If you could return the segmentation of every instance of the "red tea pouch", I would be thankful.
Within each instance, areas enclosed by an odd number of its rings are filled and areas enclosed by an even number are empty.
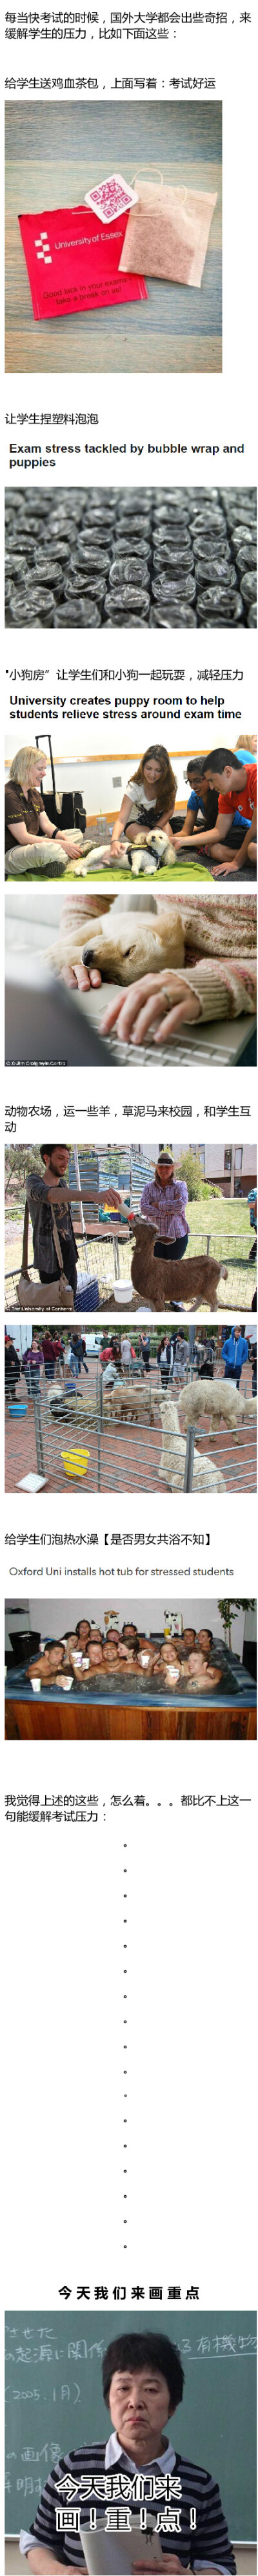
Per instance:
[[[173,187],[163,182],[162,173],[157,173],[156,179],[137,178],[137,203],[132,206],[128,218],[120,262],[120,274],[133,273],[140,268],[144,274],[199,288],[201,284],[212,216],[217,200],[215,195],[181,187]]]
[[[147,299],[145,280],[134,271],[123,276],[119,266],[128,215],[128,195],[131,207],[131,191],[125,188],[126,205],[109,218],[106,212],[105,221],[88,202],[77,207],[46,210],[39,214],[23,214],[18,217],[30,284],[34,320],[48,320],[71,313],[96,310],[126,302]]]

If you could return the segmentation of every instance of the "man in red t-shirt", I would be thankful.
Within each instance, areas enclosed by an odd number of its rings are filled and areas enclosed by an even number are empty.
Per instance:
[[[257,797],[256,772],[256,763],[247,761],[246,766],[239,760],[236,752],[225,749],[225,744],[203,760],[203,771],[211,787],[215,788],[218,795],[218,816],[214,827],[199,834],[199,846],[205,842],[214,855],[214,876],[242,876],[254,883],[254,872],[256,868],[256,801]]]

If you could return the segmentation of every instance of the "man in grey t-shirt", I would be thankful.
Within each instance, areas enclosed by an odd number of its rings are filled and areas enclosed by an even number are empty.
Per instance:
[[[73,1228],[66,1175],[69,1167],[69,1148],[48,1145],[41,1148],[42,1174],[37,1170],[29,1174],[26,1187],[26,1199],[32,1224],[34,1261],[35,1267],[43,1284],[59,1278],[59,1268],[53,1233],[53,1208],[55,1215],[65,1276],[75,1295],[76,1290],[78,1251]]]
[[[64,1273],[70,1287],[75,1295],[77,1283],[76,1271],[79,1254],[73,1228],[71,1207],[76,1200],[80,1209],[83,1203],[83,1189],[70,1192],[67,1185],[67,1172],[69,1168],[69,1148],[50,1144],[41,1147],[42,1174],[36,1169],[27,1176],[26,1199],[33,1230],[33,1246],[35,1267],[43,1284],[59,1278],[59,1268],[53,1233],[53,1208],[60,1244]],[[97,1189],[96,1206],[96,1233],[98,1226],[98,1211],[102,1204],[114,1211],[123,1212],[123,1201],[120,1193],[110,1185],[102,1190]]]

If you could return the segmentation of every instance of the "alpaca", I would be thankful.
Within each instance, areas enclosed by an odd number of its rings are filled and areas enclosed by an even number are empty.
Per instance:
[[[186,1448],[186,1441],[180,1434],[178,1408],[169,1397],[159,1399],[162,1422],[162,1452],[158,1474],[169,1486],[171,1491],[184,1489],[184,1479]],[[201,1456],[198,1451],[194,1458],[193,1477],[193,1489],[198,1490],[226,1490],[224,1478],[216,1464],[205,1453]]]
[[[131,1277],[134,1289],[138,1292],[142,1301],[162,1312],[167,1305],[170,1309],[172,1304],[190,1305],[195,1310],[205,1303],[212,1312],[216,1306],[220,1277],[227,1278],[227,1269],[218,1261],[205,1255],[174,1261],[154,1257],[154,1245],[158,1238],[156,1229],[145,1220],[134,1218],[131,1233],[133,1244],[131,1267]]]
[[[183,1428],[187,1428],[189,1423],[197,1423],[203,1415],[208,1416],[212,1427],[213,1420],[218,1427],[220,1419],[235,1434],[246,1419],[250,1421],[256,1414],[256,1400],[251,1397],[246,1399],[233,1383],[217,1379],[213,1381],[206,1380],[190,1382],[183,1390],[179,1397],[180,1409],[180,1418]]]

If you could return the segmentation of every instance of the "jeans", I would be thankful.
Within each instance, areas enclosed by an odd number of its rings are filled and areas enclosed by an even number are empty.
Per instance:
[[[182,1237],[176,1239],[174,1243],[170,1240],[166,1239],[158,1238],[154,1245],[154,1257],[164,1258],[172,1261],[177,1260],[183,1257],[187,1247],[188,1239],[188,1232]]]
[[[233,1366],[226,1366],[224,1373],[225,1379],[232,1379],[237,1385],[238,1389],[239,1389],[241,1373],[241,1368],[236,1368],[238,1367],[231,1365]]]

